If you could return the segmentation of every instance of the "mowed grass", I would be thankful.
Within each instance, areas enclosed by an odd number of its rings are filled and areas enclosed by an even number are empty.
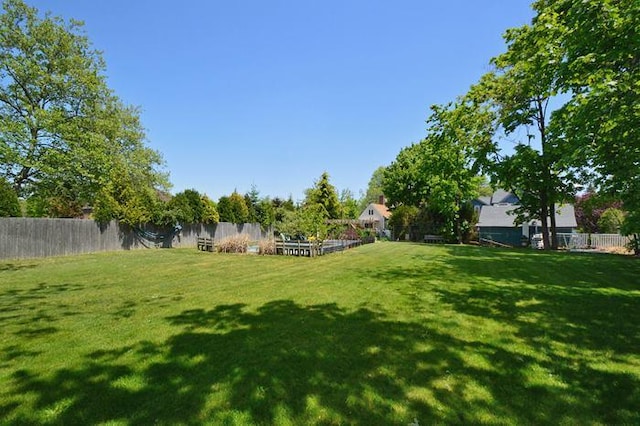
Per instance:
[[[0,422],[8,424],[305,424],[436,424],[640,424],[640,261],[627,257],[395,243],[379,243],[315,259],[212,254],[186,249],[135,251],[0,263]]]

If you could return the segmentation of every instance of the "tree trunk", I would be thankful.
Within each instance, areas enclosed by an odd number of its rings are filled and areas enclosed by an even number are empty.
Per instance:
[[[546,250],[557,249],[557,237],[555,223],[555,193],[552,187],[553,181],[550,165],[547,157],[549,154],[547,147],[547,138],[545,122],[546,106],[549,98],[537,98],[535,102],[537,114],[536,119],[541,140],[541,152],[544,182],[543,183],[541,198],[541,205],[542,209],[541,214],[544,248]],[[548,218],[550,219],[551,229],[551,239],[549,233]]]
[[[558,250],[558,239],[557,234],[556,223],[555,204],[550,202],[549,207],[550,228],[551,250]]]
[[[547,198],[546,194],[541,194],[541,212],[540,217],[542,229],[542,234],[543,240],[544,250],[550,250],[551,248],[549,233],[549,229],[547,220],[549,216]]]

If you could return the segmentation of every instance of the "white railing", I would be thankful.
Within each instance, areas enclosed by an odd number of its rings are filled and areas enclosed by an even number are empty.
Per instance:
[[[560,247],[575,248],[598,248],[619,247],[623,247],[630,241],[630,237],[617,234],[597,234],[575,233],[558,233],[558,243]]]

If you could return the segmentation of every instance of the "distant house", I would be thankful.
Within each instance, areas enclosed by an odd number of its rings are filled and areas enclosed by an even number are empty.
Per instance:
[[[388,221],[391,215],[391,213],[384,202],[384,197],[380,196],[378,203],[369,203],[360,215],[358,219],[363,225],[365,228],[374,229],[378,235],[388,235]]]
[[[516,205],[519,203],[519,199],[513,193],[506,191],[502,189],[497,189],[492,195],[486,196],[482,196],[472,201],[472,206],[473,204],[475,210],[479,213],[484,206],[503,205],[501,206],[510,205]]]
[[[479,212],[479,220],[477,226],[479,238],[487,239],[514,246],[518,246],[524,241],[528,242],[533,235],[541,232],[541,222],[537,220],[531,220],[524,223],[515,223],[516,216],[512,213],[519,207],[519,201],[516,196],[503,190],[499,190],[489,197],[483,197],[473,201],[473,205]],[[556,205],[556,229],[558,233],[573,233],[577,228],[574,207],[570,204]]]

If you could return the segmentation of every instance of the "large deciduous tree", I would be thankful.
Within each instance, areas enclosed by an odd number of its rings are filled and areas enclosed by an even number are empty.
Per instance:
[[[492,60],[497,69],[496,83],[492,96],[499,106],[501,124],[508,133],[516,126],[529,126],[536,129],[539,141],[537,158],[533,158],[530,149],[521,148],[497,170],[532,174],[533,162],[539,165],[536,182],[526,178],[522,173],[518,176],[502,176],[501,181],[516,181],[521,188],[513,188],[518,195],[540,200],[537,208],[534,204],[528,213],[543,220],[548,215],[551,219],[551,245],[555,247],[553,203],[569,198],[579,177],[582,182],[594,184],[602,191],[621,199],[627,212],[622,230],[637,237],[640,232],[640,149],[640,29],[640,3],[634,0],[575,1],[570,0],[539,0],[532,5],[536,14],[530,25],[506,31],[507,52]],[[548,101],[559,93],[559,109],[547,114]],[[512,163],[523,163],[528,159],[531,166],[522,168]],[[529,141],[523,141],[521,145],[529,145]]]
[[[493,176],[499,185],[516,194],[520,200],[518,220],[537,219],[541,220],[544,245],[546,249],[557,247],[555,220],[555,204],[572,197],[571,171],[562,160],[562,145],[550,134],[548,127],[551,113],[549,105],[557,95],[557,64],[561,62],[563,53],[560,44],[562,31],[555,26],[555,16],[537,16],[533,24],[507,30],[504,36],[507,46],[506,52],[492,59],[495,71],[483,76],[479,84],[471,89],[469,96],[496,109],[498,123],[505,134],[511,136],[524,135],[524,139],[517,140],[514,152],[501,158],[492,170]]]
[[[558,64],[558,86],[570,95],[570,99],[556,114],[552,131],[571,148],[570,160],[595,172],[595,181],[601,190],[621,198],[627,213],[622,231],[635,237],[635,247],[639,247],[640,225],[640,83],[640,3],[636,0],[606,0],[598,1],[540,0],[533,5],[539,17],[553,17],[553,24],[561,42],[563,58]]]
[[[162,162],[160,155],[144,145],[144,132],[139,122],[139,110],[124,105],[107,87],[104,75],[105,65],[100,53],[94,49],[86,36],[82,32],[82,23],[73,20],[67,21],[47,14],[42,17],[35,8],[29,7],[21,0],[4,0],[0,17],[0,174],[10,182],[20,197],[34,197],[45,205],[44,214],[57,215],[55,204],[79,205],[95,203],[97,197],[108,199],[106,186],[113,184],[113,170],[124,170],[126,176],[119,176],[135,192],[149,192],[150,188],[168,185],[167,178],[156,170]],[[99,216],[106,218],[110,215],[104,210]]]
[[[401,205],[418,207],[429,211],[431,217],[438,216],[440,224],[437,231],[452,239],[462,240],[462,234],[474,224],[466,223],[461,214],[465,203],[478,195],[478,189],[483,180],[480,175],[488,152],[495,152],[495,146],[492,140],[493,130],[493,116],[489,109],[483,107],[477,108],[473,103],[460,99],[456,104],[441,106],[432,106],[428,121],[427,136],[419,143],[406,148],[401,151],[394,162],[385,169],[383,183],[383,190],[389,205],[396,208]]]

